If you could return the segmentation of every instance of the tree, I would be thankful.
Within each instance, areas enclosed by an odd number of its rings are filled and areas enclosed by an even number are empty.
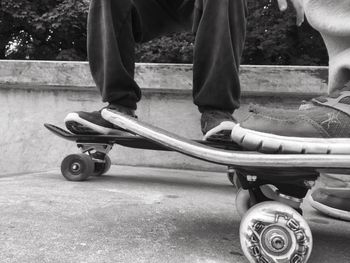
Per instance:
[[[242,64],[268,64],[291,65],[326,65],[328,61],[327,52],[320,34],[316,31],[305,21],[301,27],[296,27],[296,20],[293,8],[290,8],[284,13],[280,12],[277,5],[277,1],[265,0],[247,0],[249,12],[248,18],[247,35],[244,52],[242,60]],[[151,41],[142,45],[138,46],[136,54],[139,61],[148,62],[159,62],[192,63],[192,49],[194,42],[194,37],[189,33],[180,33]]]
[[[19,59],[67,59],[69,60],[86,58],[86,21],[88,9],[88,0],[37,0],[33,1],[25,0],[1,0],[0,17],[1,21],[0,36],[3,41],[0,44],[0,58]]]
[[[86,25],[89,0],[1,0],[0,13],[0,59],[37,59],[60,60],[86,60]],[[275,0],[247,0],[249,9],[246,44],[242,64],[276,64],[299,65],[327,65],[327,53],[320,35],[305,22],[303,26],[299,28],[295,25],[295,16],[292,8],[283,14],[279,11]],[[136,61],[147,62],[192,63],[193,54],[194,36],[190,33],[181,33],[162,37],[136,47]]]
[[[265,0],[248,0],[249,9],[250,13],[248,19],[247,36],[243,60],[242,63],[249,64],[273,64],[296,65],[326,65],[328,60],[326,49],[320,34],[311,27],[306,20],[301,27],[296,27],[296,20],[294,11],[291,7],[283,13],[278,10],[277,1]]]

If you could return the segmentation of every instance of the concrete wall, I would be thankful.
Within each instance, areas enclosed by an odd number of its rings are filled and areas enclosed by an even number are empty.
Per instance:
[[[0,174],[36,171],[57,167],[66,154],[79,152],[74,144],[63,140],[51,134],[42,126],[46,122],[63,126],[63,119],[67,113],[77,110],[85,110],[89,111],[99,109],[104,105],[101,101],[90,75],[87,63],[83,62],[8,61],[0,61],[0,148],[1,152],[0,165]],[[149,64],[138,64],[136,70],[136,78],[143,91],[143,99],[138,108],[138,116],[145,121],[190,138],[201,138],[199,122],[199,114],[191,101],[192,71],[191,65]],[[242,66],[241,77],[243,94],[242,101],[242,107],[235,114],[238,119],[242,119],[246,114],[249,103],[257,103],[273,107],[296,108],[302,99],[307,99],[326,92],[327,86],[327,67],[286,67],[264,66]],[[218,170],[218,167],[177,154],[152,151],[132,150],[121,147],[115,147],[111,154],[114,164],[138,165]]]

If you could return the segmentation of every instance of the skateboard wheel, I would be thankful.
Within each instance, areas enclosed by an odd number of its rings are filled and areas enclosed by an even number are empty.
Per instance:
[[[93,176],[102,176],[104,174],[108,172],[111,166],[111,160],[109,156],[107,155],[105,155],[103,162],[94,162],[94,169]]]
[[[250,208],[241,221],[240,230],[240,240],[242,249],[249,262],[265,262],[276,263],[278,262],[303,263],[307,261],[311,253],[313,242],[311,231],[307,223],[301,215],[292,208],[284,204],[272,201],[260,203]]]
[[[111,164],[111,160],[109,156],[107,154],[105,157],[105,166],[104,173],[106,173],[110,170],[111,166],[112,162]]]
[[[72,181],[82,181],[86,180],[89,176],[93,174],[94,170],[94,163],[91,159],[91,157],[85,154],[73,154],[66,157],[65,157],[61,164],[61,170],[62,174],[67,180]]]
[[[237,193],[236,195],[235,202],[236,208],[239,215],[242,218],[246,213],[249,209],[251,205],[250,202],[250,195],[248,190],[243,190],[245,189],[240,188]]]

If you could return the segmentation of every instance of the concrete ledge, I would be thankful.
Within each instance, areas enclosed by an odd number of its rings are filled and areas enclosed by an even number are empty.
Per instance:
[[[88,64],[84,62],[10,61],[0,61],[0,147],[2,155],[7,158],[0,158],[0,174],[36,171],[57,167],[66,154],[78,152],[75,145],[50,134],[42,125],[46,122],[64,126],[63,120],[67,113],[78,110],[92,111],[104,106],[90,76]],[[183,136],[196,139],[201,138],[200,126],[199,122],[200,116],[197,110],[193,105],[191,93],[192,81],[192,65],[146,64],[136,64],[136,79],[142,88],[144,96],[138,107],[138,115],[140,119]],[[243,95],[241,108],[235,112],[235,117],[240,120],[246,117],[249,103],[255,103],[270,107],[289,108],[297,108],[301,99],[307,99],[326,92],[327,87],[326,83],[327,67],[286,67],[264,66],[242,66],[241,75]],[[151,166],[194,169],[218,170],[223,168],[200,161],[194,160],[176,153],[168,153],[129,149],[121,147],[117,147],[110,153],[114,164]]]
[[[44,61],[10,61],[2,60],[0,63],[0,88],[15,88],[66,89],[77,90],[81,88],[87,89],[88,88],[96,90],[95,85],[90,74],[89,67],[87,62],[66,62]],[[278,93],[281,94],[318,94],[325,93],[327,89],[327,85],[328,67],[290,66],[253,66],[242,65],[240,75],[243,95],[269,95]],[[168,91],[191,91],[192,85],[192,65],[178,64],[147,64],[141,63],[136,65],[136,70],[135,77],[141,88],[145,90],[157,91],[161,92]]]

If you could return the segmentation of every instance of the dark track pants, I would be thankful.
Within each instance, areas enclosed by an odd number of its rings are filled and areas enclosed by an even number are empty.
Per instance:
[[[240,93],[239,70],[240,60],[244,44],[246,23],[246,5],[245,0],[91,0],[88,22],[88,55],[92,75],[100,91],[104,102],[114,103],[136,109],[136,104],[141,98],[141,91],[134,79],[134,54],[135,42],[144,42],[167,33],[191,30],[196,34],[194,51],[193,80],[193,98],[200,111],[207,108],[219,109],[233,112],[239,105]]]

